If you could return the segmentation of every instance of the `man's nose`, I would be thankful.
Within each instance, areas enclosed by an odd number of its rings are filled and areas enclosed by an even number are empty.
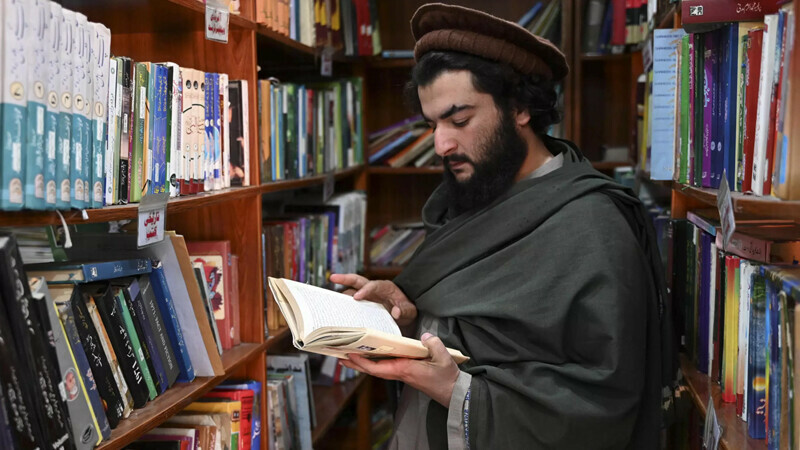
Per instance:
[[[441,128],[434,131],[434,141],[436,154],[443,158],[453,152],[457,149],[457,142],[450,132]]]

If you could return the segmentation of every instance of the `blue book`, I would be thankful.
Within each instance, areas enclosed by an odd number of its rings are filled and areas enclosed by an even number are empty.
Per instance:
[[[138,322],[139,327],[142,332],[139,336],[141,342],[143,337],[144,343],[148,348],[150,356],[151,368],[151,374],[155,375],[156,385],[159,395],[163,394],[169,387],[169,381],[163,363],[157,340],[154,334],[153,327],[146,311],[146,306],[142,297],[138,281],[134,278],[121,281],[121,286],[127,302],[129,302],[129,309],[134,320]]]
[[[653,42],[653,82],[651,100],[652,106],[651,113],[652,125],[651,166],[650,171],[652,180],[672,180],[674,175],[676,148],[676,103],[679,97],[677,93],[679,71],[675,69],[678,65],[678,51],[685,33],[682,29],[668,30],[656,29],[654,33]]]
[[[150,273],[152,269],[151,261],[146,258],[114,261],[79,263],[61,262],[34,264],[24,266],[29,276],[44,276],[48,283],[84,283]]]
[[[721,116],[723,102],[722,95],[722,70],[724,53],[727,46],[725,42],[724,35],[720,29],[713,32],[715,46],[706,52],[711,54],[711,80],[709,80],[709,93],[712,111],[711,112],[710,159],[709,187],[718,188],[721,178],[722,166],[723,162],[722,155],[722,134],[723,124],[721,120]]]
[[[212,110],[212,126],[213,148],[213,165],[211,166],[213,171],[212,182],[214,189],[223,187],[222,172],[222,161],[221,126],[220,108],[219,73],[212,73],[213,82],[212,105],[214,106]]]
[[[156,262],[150,275],[152,288],[155,295],[168,336],[173,345],[174,352],[180,369],[180,374],[177,381],[184,382],[190,382],[195,379],[195,375],[177,316],[164,272],[163,268],[160,262]]]
[[[766,435],[766,369],[767,365],[766,344],[766,301],[765,282],[763,277],[755,275],[750,282],[751,297],[748,354],[748,386],[746,386],[748,399],[747,418],[749,436],[754,439],[764,439]]]
[[[375,164],[384,159],[389,157],[394,153],[402,149],[407,144],[413,141],[419,134],[418,130],[409,130],[393,141],[385,146],[377,152],[371,155],[368,160],[369,164]]]
[[[25,45],[25,57],[28,67],[28,76],[26,80],[27,114],[26,135],[24,151],[25,159],[25,173],[24,202],[27,209],[41,210],[45,209],[45,185],[44,181],[45,159],[44,151],[45,113],[46,90],[45,86],[47,67],[47,61],[45,47],[46,22],[49,11],[49,5],[44,2],[33,2],[24,16],[25,26],[25,36],[23,40]]]
[[[204,142],[205,146],[203,156],[202,171],[204,187],[204,191],[211,191],[213,184],[213,169],[214,147],[213,124],[213,112],[214,108],[213,93],[213,73],[207,71],[204,75]]]
[[[260,393],[262,389],[260,382],[248,380],[243,381],[229,380],[221,383],[216,389],[227,390],[243,390],[248,389],[254,391],[254,400],[252,409],[251,428],[251,449],[260,449],[261,435],[262,431],[261,404],[260,406],[261,397]]]
[[[80,381],[89,399],[91,408],[95,419],[102,436],[103,440],[109,439],[111,434],[111,428],[103,406],[93,373],[80,339],[79,333],[75,323],[71,302],[56,303],[63,328],[63,331],[69,343],[74,361],[80,375]]]
[[[732,24],[725,28],[723,67],[722,65],[723,97],[722,124],[723,124],[722,147],[723,168],[725,172],[728,185],[732,191],[736,189],[736,142],[737,94],[739,85],[737,77],[739,63],[738,56],[739,39],[738,32],[739,28],[738,24]]]
[[[518,24],[524,28],[528,26],[536,16],[543,6],[542,1],[538,2],[530,9],[519,19]]]
[[[154,102],[151,106],[152,112],[152,160],[150,177],[151,181],[149,193],[158,194],[167,192],[166,153],[166,141],[168,102],[167,86],[168,82],[168,68],[162,64],[152,64],[153,76]]]

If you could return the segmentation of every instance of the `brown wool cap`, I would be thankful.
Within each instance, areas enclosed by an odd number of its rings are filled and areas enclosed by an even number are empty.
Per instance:
[[[540,76],[546,80],[557,81],[565,77],[569,71],[565,56],[557,47],[548,40],[535,35],[517,24],[479,11],[459,6],[433,3],[421,6],[415,13],[411,20],[412,34],[416,42],[414,54],[416,62],[427,52],[437,50],[448,50],[461,52],[508,64],[520,73]]]

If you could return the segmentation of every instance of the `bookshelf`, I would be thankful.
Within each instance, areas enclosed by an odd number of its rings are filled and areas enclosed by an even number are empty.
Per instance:
[[[371,378],[364,374],[360,374],[355,378],[334,386],[314,386],[314,400],[317,418],[317,425],[312,431],[312,442],[317,445],[334,423],[343,409],[356,397],[357,407],[358,434],[356,448],[370,448],[370,419],[371,413],[370,408]]]

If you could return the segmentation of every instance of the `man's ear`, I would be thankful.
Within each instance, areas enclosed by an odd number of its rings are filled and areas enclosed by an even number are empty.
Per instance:
[[[515,114],[515,122],[518,127],[523,127],[527,126],[531,119],[530,113],[526,108],[521,110],[516,110],[514,114]]]

